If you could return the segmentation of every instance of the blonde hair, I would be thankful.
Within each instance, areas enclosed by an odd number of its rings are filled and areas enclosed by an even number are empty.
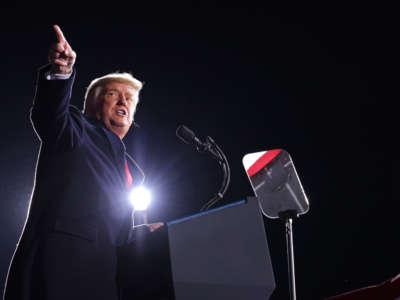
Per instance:
[[[125,73],[114,72],[116,73],[111,73],[101,77],[92,80],[86,90],[84,100],[83,113],[89,116],[94,116],[95,112],[94,102],[98,97],[103,88],[109,83],[114,82],[118,82],[130,85],[133,88],[138,92],[136,106],[139,101],[139,93],[143,86],[142,82],[135,78],[129,73],[123,72]]]

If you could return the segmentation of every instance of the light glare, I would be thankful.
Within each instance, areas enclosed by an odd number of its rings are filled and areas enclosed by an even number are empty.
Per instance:
[[[146,210],[151,200],[151,195],[149,191],[143,187],[139,187],[132,190],[129,197],[131,202],[134,207],[135,211],[141,211]]]

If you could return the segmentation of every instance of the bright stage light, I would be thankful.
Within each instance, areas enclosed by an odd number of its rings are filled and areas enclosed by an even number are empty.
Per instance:
[[[131,202],[134,207],[135,211],[141,211],[146,210],[151,200],[151,195],[149,191],[143,187],[139,187],[132,190],[129,197]]]

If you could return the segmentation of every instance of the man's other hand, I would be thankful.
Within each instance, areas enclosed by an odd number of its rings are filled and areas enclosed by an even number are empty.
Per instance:
[[[57,42],[51,46],[49,50],[48,59],[51,65],[51,72],[55,74],[70,74],[76,59],[76,55],[75,51],[73,51],[71,47],[65,38],[59,26],[54,24],[53,28],[55,32],[57,38]]]
[[[147,224],[146,226],[149,228],[150,232],[154,232],[155,231],[164,225],[164,223],[162,222],[156,222],[158,223]]]

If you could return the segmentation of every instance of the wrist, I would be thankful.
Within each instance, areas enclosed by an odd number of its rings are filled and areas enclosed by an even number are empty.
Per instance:
[[[52,66],[50,70],[50,73],[54,75],[71,75],[73,71],[73,67],[59,66]]]
[[[57,74],[51,73],[49,70],[46,74],[45,72],[45,78],[48,80],[66,80],[70,78],[72,74],[73,73],[69,74]]]

